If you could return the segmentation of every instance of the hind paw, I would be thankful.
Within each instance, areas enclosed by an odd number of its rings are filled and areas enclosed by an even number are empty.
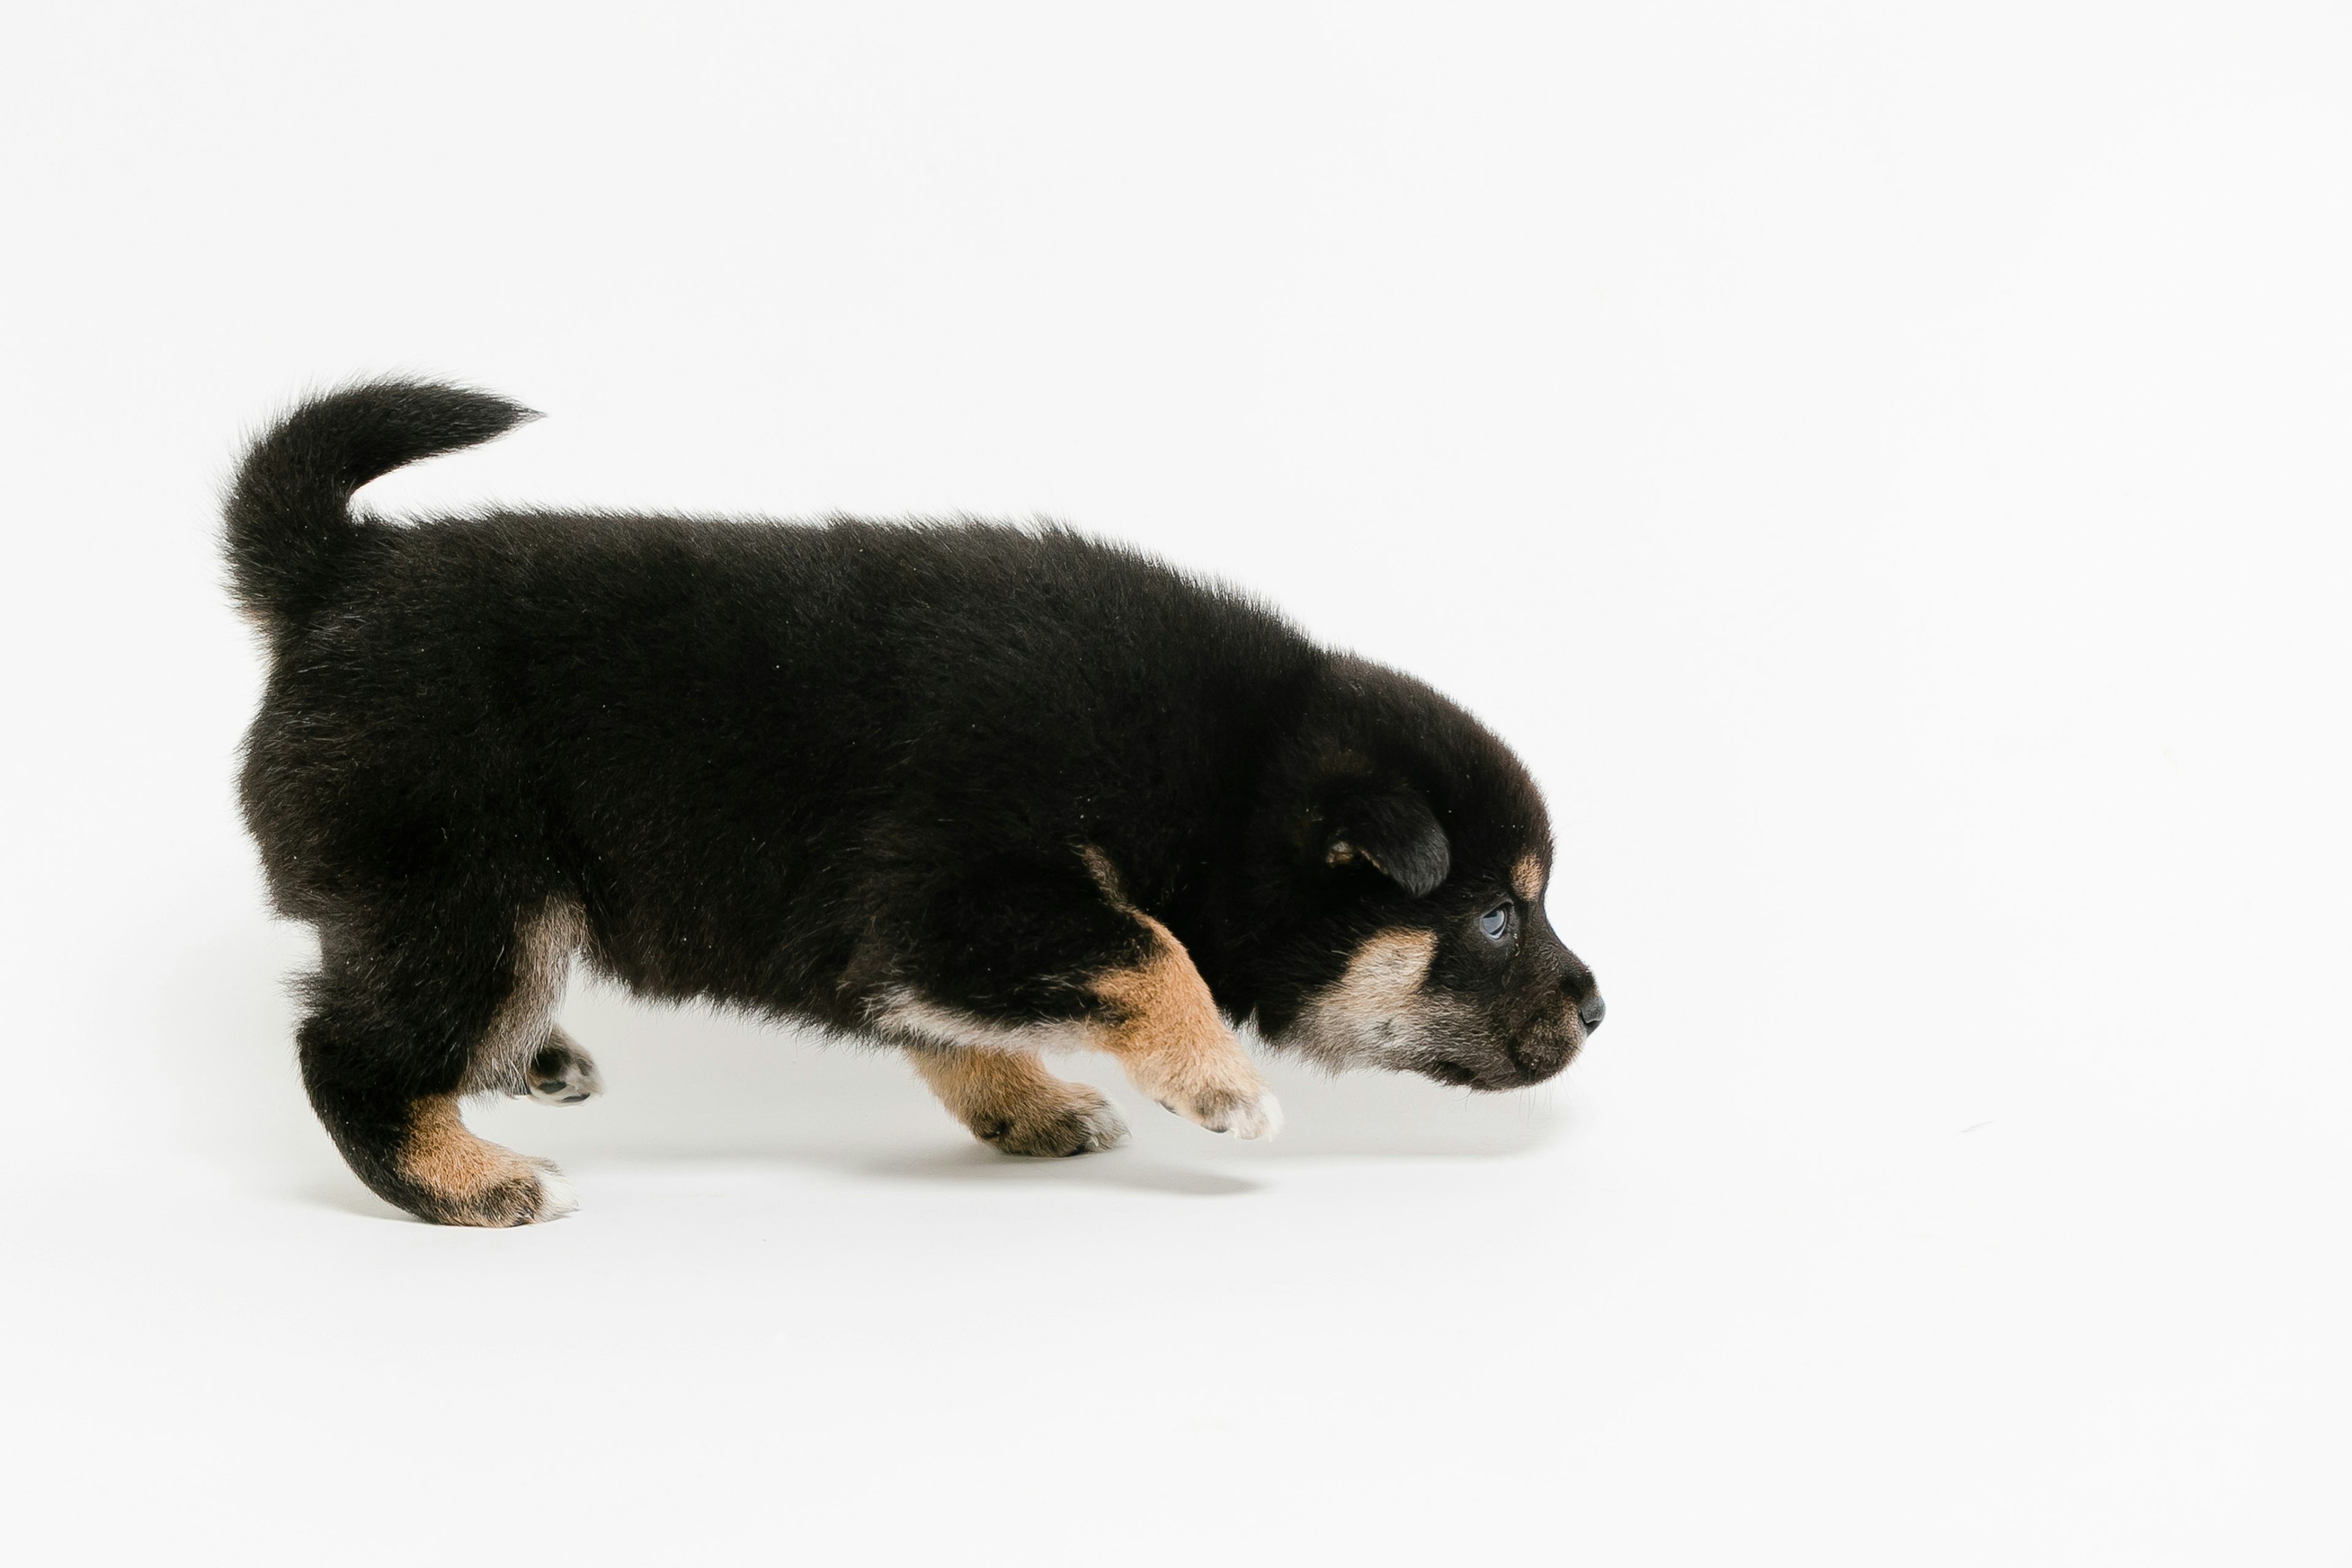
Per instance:
[[[517,1092],[541,1103],[562,1106],[581,1104],[604,1091],[602,1077],[590,1056],[559,1029],[552,1033],[548,1043],[535,1054],[526,1068],[524,1087]]]
[[[572,1212],[578,1205],[570,1184],[551,1161],[524,1155],[482,1140],[465,1127],[454,1096],[418,1100],[412,1109],[410,1129],[391,1160],[380,1165],[371,1161],[354,1161],[354,1166],[380,1194],[422,1218],[444,1225],[501,1227],[542,1223]]]

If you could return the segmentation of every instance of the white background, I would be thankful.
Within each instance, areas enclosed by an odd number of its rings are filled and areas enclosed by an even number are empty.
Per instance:
[[[2341,5],[965,6],[520,6],[19,5],[0,50],[6,1135],[0,1142],[0,1552],[16,1563],[2352,1563],[2346,722],[2352,32]],[[1061,517],[1245,584],[1322,637],[1425,676],[1509,737],[1548,787],[1562,845],[1550,918],[1601,977],[1610,1023],[1563,1080],[1512,1099],[1277,1069],[1292,1126],[1264,1148],[1213,1140],[1123,1091],[1135,1145],[1081,1162],[1012,1163],[972,1145],[898,1061],[589,989],[566,1012],[612,1086],[582,1110],[498,1106],[476,1125],[569,1166],[583,1211],[522,1233],[442,1231],[396,1216],[345,1173],[300,1100],[281,977],[308,962],[307,933],[269,921],[230,788],[261,665],[221,592],[213,508],[242,434],[305,387],[386,368],[464,375],[550,414],[499,447],[401,473],[371,494],[391,510],[483,501]]]

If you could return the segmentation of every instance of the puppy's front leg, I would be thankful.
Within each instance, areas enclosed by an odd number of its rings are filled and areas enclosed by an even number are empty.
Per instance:
[[[1067,1156],[1116,1146],[1126,1140],[1128,1128],[1103,1096],[1087,1086],[1066,1082],[1048,1073],[1035,1052],[940,1045],[914,1047],[908,1053],[915,1068],[945,1105],[981,1140],[1007,1153],[1032,1156]]]
[[[1280,1105],[1214,1005],[1211,993],[1180,942],[1159,921],[1129,906],[1123,910],[1144,928],[1150,938],[1140,963],[1095,975],[1090,989],[1102,1006],[1101,1046],[1118,1059],[1129,1079],[1160,1104],[1213,1131],[1249,1140],[1269,1136],[1281,1126]]]
[[[1054,1080],[1037,1062],[1036,1049],[1078,1047],[1112,1054],[1133,1083],[1162,1106],[1212,1130],[1244,1138],[1266,1137],[1279,1127],[1279,1106],[1225,1021],[1182,944],[1165,925],[1125,899],[1118,875],[1100,851],[1087,849],[1077,865],[1047,866],[1025,875],[971,877],[933,887],[891,954],[881,949],[870,967],[891,977],[866,1003],[871,1025],[914,1052],[917,1068],[954,1112],[985,1140],[1019,1152],[1073,1152],[1111,1142],[1076,1125],[1093,1114],[1092,1092]]]

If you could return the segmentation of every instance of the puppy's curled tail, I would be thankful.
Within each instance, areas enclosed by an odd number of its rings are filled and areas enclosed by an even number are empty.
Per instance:
[[[534,412],[492,394],[445,383],[387,378],[349,385],[302,403],[254,442],[235,477],[225,509],[225,543],[235,596],[277,638],[302,626],[331,596],[364,526],[349,507],[358,488],[406,463],[480,444],[535,416]]]

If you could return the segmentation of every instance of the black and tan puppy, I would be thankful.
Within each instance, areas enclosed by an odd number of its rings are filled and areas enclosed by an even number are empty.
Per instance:
[[[226,503],[226,544],[237,598],[268,636],[273,668],[247,748],[241,795],[279,910],[317,926],[322,952],[299,1045],[310,1100],[355,1173],[383,1198],[429,1220],[499,1226],[555,1217],[573,1203],[555,1169],[474,1137],[458,1115],[462,1096],[500,1090],[568,1103],[599,1088],[593,1065],[551,1017],[573,954],[644,994],[713,1000],[896,1044],[974,1133],[1012,1154],[1070,1154],[1116,1144],[1126,1129],[1101,1095],[1048,1074],[1041,1049],[1106,1050],[1151,1100],[1209,1129],[1253,1139],[1274,1131],[1279,1110],[1233,1030],[1240,1023],[1332,1068],[1370,1063],[1495,1090],[1558,1073],[1603,1016],[1591,973],[1553,935],[1542,909],[1553,849],[1539,794],[1515,757],[1459,708],[1401,674],[1317,647],[1268,610],[1129,551],[1054,529],[499,512],[394,525],[352,512],[352,492],[399,465],[490,439],[530,416],[505,399],[450,385],[403,381],[356,385],[302,405],[254,445]]]

